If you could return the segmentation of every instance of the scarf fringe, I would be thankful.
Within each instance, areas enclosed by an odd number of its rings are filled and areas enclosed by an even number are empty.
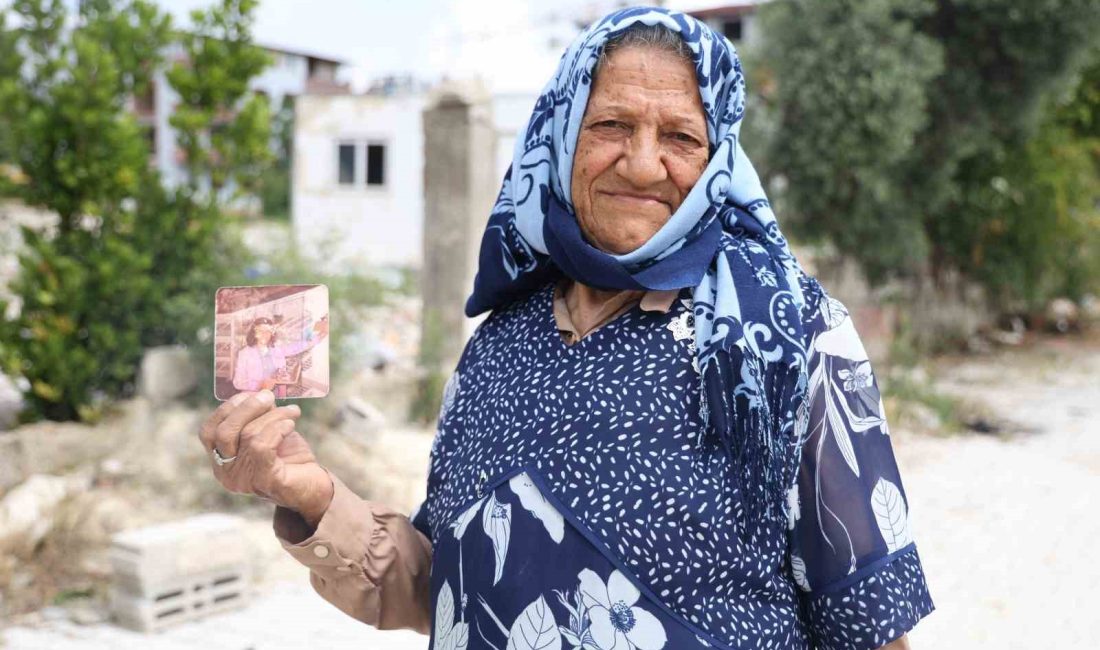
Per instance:
[[[702,373],[706,435],[716,436],[733,466],[744,511],[738,519],[741,535],[753,533],[748,523],[764,521],[786,525],[789,507],[786,494],[796,476],[801,445],[794,426],[799,400],[804,394],[805,384],[797,364],[768,363],[750,353],[746,355],[739,346],[715,352]]]

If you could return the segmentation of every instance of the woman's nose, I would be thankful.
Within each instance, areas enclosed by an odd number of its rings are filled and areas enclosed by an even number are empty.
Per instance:
[[[667,179],[668,175],[664,163],[656,134],[639,130],[631,137],[627,150],[619,162],[618,169],[620,176],[638,188],[646,188]]]

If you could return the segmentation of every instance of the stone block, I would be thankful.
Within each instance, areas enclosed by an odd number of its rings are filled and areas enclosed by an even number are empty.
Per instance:
[[[19,412],[23,409],[24,402],[20,388],[11,378],[4,374],[0,373],[0,431],[11,429],[17,424]]]
[[[0,495],[22,482],[26,477],[23,461],[22,443],[20,436],[13,432],[0,432]]]
[[[187,394],[197,385],[197,373],[186,348],[181,346],[161,346],[146,350],[141,365],[139,384],[141,394],[158,403],[180,398]]]
[[[152,632],[180,623],[199,619],[215,613],[246,606],[251,597],[251,548],[246,538],[245,522],[238,517],[216,513],[209,513],[180,520],[127,531],[114,536],[110,552],[113,576],[110,592],[111,611],[116,620],[125,627],[145,632]]]
[[[68,476],[34,475],[6,494],[0,502],[0,554],[10,554],[20,557],[30,557],[36,546],[53,527],[55,514],[60,504],[66,499],[88,488],[91,482],[89,474],[75,474]]]
[[[21,440],[25,475],[63,473],[91,462],[96,462],[114,452],[118,436],[105,425],[97,427],[79,423],[42,421],[22,426],[15,430]]]
[[[352,396],[346,399],[340,407],[336,418],[340,433],[345,436],[352,438],[364,445],[369,446],[375,436],[386,425],[386,419],[382,412],[372,404],[361,398]]]

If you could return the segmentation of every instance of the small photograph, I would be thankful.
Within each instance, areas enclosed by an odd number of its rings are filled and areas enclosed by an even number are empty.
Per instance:
[[[330,387],[328,331],[328,287],[321,284],[224,287],[218,289],[215,297],[214,380],[215,398],[223,401],[242,391],[272,390],[277,399],[325,397]]]

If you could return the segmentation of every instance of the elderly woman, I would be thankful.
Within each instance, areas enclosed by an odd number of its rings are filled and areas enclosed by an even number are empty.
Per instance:
[[[431,648],[555,648],[675,650],[690,648],[905,648],[905,633],[934,609],[908,525],[908,511],[875,378],[847,310],[798,267],[739,140],[745,93],[741,66],[730,43],[687,15],[637,7],[613,13],[591,26],[571,45],[535,107],[483,237],[479,270],[466,314],[492,311],[467,344],[445,392],[431,454],[426,500],[411,516],[358,497],[316,461],[293,425],[298,411],[275,407],[264,391],[215,411],[202,430],[204,446],[241,459],[214,469],[229,489],[260,494],[277,503],[274,526],[286,550],[311,569],[312,587],[344,612],[379,629],[408,628],[431,634]]]

